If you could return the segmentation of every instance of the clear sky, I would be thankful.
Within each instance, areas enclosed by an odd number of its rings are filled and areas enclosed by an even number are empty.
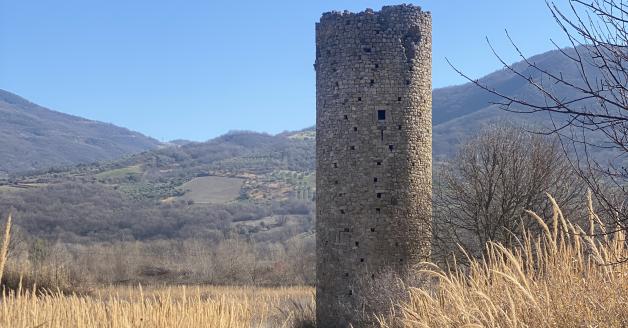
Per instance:
[[[169,0],[0,0],[0,88],[13,92],[48,108],[133,129],[163,141],[175,139],[206,140],[231,130],[253,130],[274,133],[308,127],[315,123],[314,25],[322,12],[333,10],[361,11],[367,8],[380,9],[382,5],[400,3],[391,1],[323,0],[298,1],[292,0]],[[501,67],[486,44],[485,37],[489,37],[499,51],[512,61],[517,60],[505,36],[505,28],[529,56],[552,49],[551,37],[563,45],[567,45],[542,0],[423,0],[411,2],[433,13],[433,84],[435,88],[464,82],[445,62],[445,56],[473,77],[480,77]]]

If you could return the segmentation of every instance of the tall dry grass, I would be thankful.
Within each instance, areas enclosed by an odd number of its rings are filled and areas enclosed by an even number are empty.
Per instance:
[[[205,287],[188,288],[184,286],[167,288],[113,287],[102,289],[87,295],[68,294],[60,291],[42,290],[35,285],[28,290],[23,288],[21,278],[17,289],[11,290],[2,285],[2,292],[0,302],[0,327],[76,328],[157,327],[179,327],[183,328],[208,327],[223,328],[266,327],[305,328],[314,326],[314,290],[308,287],[274,288],[239,287]],[[4,237],[0,251],[0,282],[6,265],[11,234],[11,215],[5,225]]]
[[[3,277],[6,264],[8,257],[8,252],[11,234],[12,215],[10,213],[5,224],[5,231],[1,247],[0,248],[0,283]]]
[[[533,212],[529,212],[531,218],[537,221],[544,231],[541,236],[525,235],[519,247],[508,249],[498,243],[488,243],[484,259],[471,261],[470,267],[464,267],[454,264],[452,270],[446,272],[435,267],[419,272],[431,277],[434,281],[433,288],[409,288],[410,300],[399,307],[398,319],[382,323],[383,327],[604,327],[628,327],[628,264],[618,262],[628,257],[625,234],[604,225],[595,213],[589,196],[589,226],[584,229],[565,219],[555,200],[548,195],[553,205],[553,217],[547,222]]]
[[[185,328],[208,327],[216,328],[273,327],[308,327],[313,321],[313,290],[309,288],[249,288],[209,287],[187,288],[183,287],[148,289],[123,287],[105,289],[90,297],[78,296],[70,296],[54,293],[39,296],[35,293],[18,291],[6,293],[0,305],[0,327],[84,328],[143,327]]]

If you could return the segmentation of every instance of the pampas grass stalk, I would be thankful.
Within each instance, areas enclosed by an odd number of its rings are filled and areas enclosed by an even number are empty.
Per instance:
[[[517,327],[628,327],[628,249],[624,230],[607,228],[595,212],[589,195],[587,202],[589,208],[584,220],[587,227],[583,228],[565,218],[555,199],[547,195],[553,207],[552,218],[546,220],[529,210],[530,220],[536,221],[541,228],[541,233],[537,236],[528,231],[524,232],[521,245],[510,248],[496,242],[488,242],[483,259],[473,259],[467,268],[455,264],[448,271],[432,266],[418,273],[432,277],[432,285],[408,289],[409,300],[398,306],[400,316],[379,321],[382,327],[396,328],[401,327],[483,327],[488,328]]]
[[[10,243],[12,216],[13,215],[9,214],[5,226],[5,231],[2,246],[0,249],[0,284],[1,284],[8,256],[9,243]]]

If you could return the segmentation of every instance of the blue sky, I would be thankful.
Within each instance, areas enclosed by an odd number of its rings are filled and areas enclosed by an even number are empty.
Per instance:
[[[48,108],[130,128],[164,141],[181,138],[202,141],[232,130],[253,130],[273,133],[304,128],[315,124],[314,25],[322,12],[346,9],[356,11],[398,3],[393,1],[321,0],[302,1],[276,0],[259,1],[137,0],[60,0],[54,1],[20,0],[0,0],[0,88],[13,92]],[[480,77],[501,67],[486,44],[485,37],[489,37],[497,49],[511,62],[517,59],[505,36],[507,30],[528,56],[553,49],[550,38],[565,46],[565,41],[546,8],[544,0],[424,0],[412,2],[433,13],[433,84],[435,88],[464,82],[445,62],[445,56],[473,77]]]

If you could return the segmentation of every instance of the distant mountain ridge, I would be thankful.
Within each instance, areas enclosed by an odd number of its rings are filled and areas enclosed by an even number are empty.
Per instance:
[[[0,164],[0,171],[12,172],[105,160],[115,160],[125,155],[161,147],[173,146],[181,148],[176,160],[184,159],[182,165],[186,167],[211,164],[214,170],[218,162],[201,160],[211,158],[219,152],[223,157],[220,164],[231,155],[238,157],[269,150],[267,143],[298,150],[300,162],[291,164],[293,170],[310,170],[314,164],[303,160],[314,161],[315,128],[311,127],[298,131],[287,131],[274,136],[248,131],[234,131],[206,142],[194,142],[186,140],[176,140],[163,144],[137,133],[108,124],[88,120],[48,110],[0,89],[0,137],[4,140],[0,144],[0,154],[5,159]],[[508,121],[529,127],[542,128],[550,123],[549,117],[543,113],[530,115],[512,113],[501,110],[493,103],[498,98],[471,83],[433,90],[433,154],[436,162],[446,160],[455,153],[460,142],[477,132],[485,125],[500,121]],[[525,81],[505,68],[482,77],[478,80],[508,95],[530,99],[541,99],[539,94]],[[554,50],[528,58],[547,71],[560,72],[565,78],[578,79],[578,72],[560,50]],[[524,62],[512,64],[526,75],[537,77],[539,73],[528,68]],[[135,157],[135,165],[142,164],[142,160],[164,152],[160,150],[146,156]],[[559,88],[555,90],[563,98],[574,97],[568,91]],[[246,141],[242,144],[235,144],[231,141],[240,138]],[[255,169],[260,170],[266,164],[256,163]],[[271,152],[276,156],[280,152],[276,149]],[[271,167],[278,169],[277,163],[273,162]],[[562,49],[569,54],[574,49]],[[304,151],[311,153],[305,157]],[[290,156],[283,152],[281,156]]]
[[[471,83],[436,89],[433,92],[433,144],[435,161],[443,160],[454,154],[459,144],[488,124],[503,121],[508,121],[535,131],[547,131],[552,128],[552,121],[560,126],[569,118],[565,115],[555,114],[550,116],[547,112],[527,113],[514,113],[500,109],[494,102],[499,102],[499,98]],[[504,68],[477,79],[480,83],[511,97],[522,99],[538,104],[544,104],[544,99],[540,92],[521,77]],[[574,84],[584,84],[577,65],[565,55],[577,57],[574,48],[559,49],[528,57],[528,61],[535,64],[541,69],[556,75]],[[538,71],[530,67],[527,63],[521,61],[510,66],[526,77],[530,77],[564,101],[581,97],[582,95],[574,92],[572,88],[550,81]],[[583,58],[584,68],[590,81],[595,81],[602,78],[600,71],[591,65],[592,59],[586,57],[588,52],[584,50],[579,52]],[[589,149],[594,157],[601,161],[617,155],[603,149],[594,147]],[[593,131],[586,131],[588,141],[602,145],[605,141],[603,136]],[[592,110],[601,107],[592,99],[584,102],[578,102],[579,106],[585,105]],[[513,105],[512,109],[530,110]]]
[[[122,156],[157,148],[161,145],[159,141],[130,130],[106,123],[86,119],[58,112],[42,107],[14,94],[0,89],[0,159],[0,174],[13,173],[62,166],[67,166],[98,161],[116,159]]]

